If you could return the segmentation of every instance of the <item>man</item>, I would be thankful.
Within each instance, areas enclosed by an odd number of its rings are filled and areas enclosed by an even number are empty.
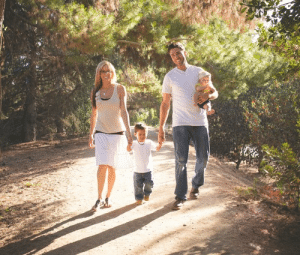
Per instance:
[[[202,68],[194,66],[188,64],[186,59],[187,53],[184,47],[181,43],[173,43],[168,46],[168,51],[176,67],[166,74],[164,78],[162,91],[163,95],[163,100],[160,109],[160,124],[158,137],[158,141],[161,145],[165,140],[164,126],[169,113],[171,97],[173,101],[173,113],[172,117],[173,137],[175,153],[175,170],[176,182],[175,193],[176,197],[172,209],[179,210],[187,199],[188,184],[187,183],[187,165],[190,139],[192,140],[196,151],[196,157],[195,174],[192,180],[192,187],[190,193],[190,199],[196,199],[199,194],[199,187],[204,184],[204,172],[207,165],[209,154],[209,146],[208,123],[206,111],[194,105],[193,96],[195,92],[195,86],[199,80],[198,75]],[[198,104],[204,103],[207,99],[214,100],[219,96],[216,88],[213,94],[200,93]]]

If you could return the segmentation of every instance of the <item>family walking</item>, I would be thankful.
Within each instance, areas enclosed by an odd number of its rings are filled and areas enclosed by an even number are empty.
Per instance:
[[[95,147],[95,157],[97,166],[98,198],[91,210],[96,211],[100,206],[111,207],[112,203],[110,197],[116,178],[116,170],[130,166],[128,152],[133,151],[134,163],[133,186],[136,204],[141,205],[144,201],[148,201],[154,184],[152,176],[153,169],[152,154],[153,150],[159,151],[165,140],[164,128],[169,112],[171,101],[173,108],[172,119],[173,137],[175,157],[175,176],[176,180],[175,193],[175,200],[172,209],[179,210],[187,199],[188,188],[187,177],[187,165],[190,141],[194,143],[196,154],[195,174],[192,180],[192,187],[189,194],[189,199],[196,199],[199,194],[199,189],[204,183],[204,173],[209,159],[209,139],[207,115],[214,113],[210,105],[210,101],[218,98],[218,93],[211,81],[210,74],[199,67],[187,64],[187,53],[182,43],[173,43],[168,46],[168,52],[176,67],[166,74],[163,82],[162,91],[163,98],[160,109],[160,123],[158,137],[158,145],[147,138],[148,128],[140,123],[135,124],[134,135],[137,140],[133,141],[130,129],[130,124],[126,104],[127,99],[125,87],[117,83],[115,69],[109,61],[103,61],[97,66],[95,78],[95,85],[91,93],[92,112],[90,122],[89,148]],[[107,193],[104,200],[102,194],[106,177],[108,173]]]

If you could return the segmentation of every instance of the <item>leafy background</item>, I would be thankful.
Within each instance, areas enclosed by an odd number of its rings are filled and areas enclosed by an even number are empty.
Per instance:
[[[11,144],[32,141],[39,139],[54,139],[88,134],[91,109],[89,95],[94,83],[95,70],[98,63],[105,59],[113,63],[117,70],[118,82],[126,86],[128,93],[128,108],[132,124],[138,121],[143,121],[155,127],[159,122],[159,108],[161,100],[161,86],[164,75],[174,67],[170,58],[166,53],[166,46],[173,41],[179,41],[185,44],[190,64],[201,66],[212,74],[213,83],[221,95],[212,104],[217,113],[210,118],[211,153],[221,157],[230,158],[236,162],[237,169],[243,160],[260,165],[264,160],[268,148],[275,148],[269,151],[269,156],[277,157],[283,144],[288,144],[294,159],[299,159],[299,128],[300,124],[299,107],[299,1],[291,1],[287,4],[269,0],[215,0],[211,1],[201,0],[84,0],[80,1],[64,0],[13,0],[5,2],[4,19],[2,32],[0,145],[3,150]],[[293,173],[299,181],[299,169],[295,167],[288,167]],[[274,160],[272,167],[278,169],[282,162]],[[263,20],[269,21],[273,24],[268,29],[264,25]],[[260,171],[264,172],[266,168],[264,164]]]

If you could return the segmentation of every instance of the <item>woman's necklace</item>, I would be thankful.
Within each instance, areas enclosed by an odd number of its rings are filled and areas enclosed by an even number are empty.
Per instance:
[[[108,91],[110,90],[111,86],[108,88],[107,88],[104,92],[102,88],[102,91],[103,95],[105,96]]]

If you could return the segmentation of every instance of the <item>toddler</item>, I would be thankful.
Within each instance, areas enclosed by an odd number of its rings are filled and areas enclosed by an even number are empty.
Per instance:
[[[137,123],[134,128],[134,135],[138,140],[133,141],[133,145],[129,144],[127,148],[128,152],[133,151],[134,159],[134,193],[137,205],[141,205],[143,202],[143,198],[145,201],[149,201],[150,194],[152,193],[152,189],[154,184],[152,177],[153,165],[152,159],[152,155],[151,151],[154,150],[159,151],[162,145],[155,146],[154,142],[148,139],[147,138],[147,133],[148,131],[147,126],[141,123]]]
[[[196,92],[194,95],[194,101],[195,105],[197,105],[205,110],[206,110],[208,116],[215,113],[215,110],[211,109],[211,104],[209,100],[207,100],[201,104],[197,103],[199,95],[199,93],[207,93],[211,94],[215,92],[215,89],[210,85],[211,83],[211,77],[210,73],[206,72],[207,71],[203,71],[199,73],[199,84],[198,82],[195,86]]]

